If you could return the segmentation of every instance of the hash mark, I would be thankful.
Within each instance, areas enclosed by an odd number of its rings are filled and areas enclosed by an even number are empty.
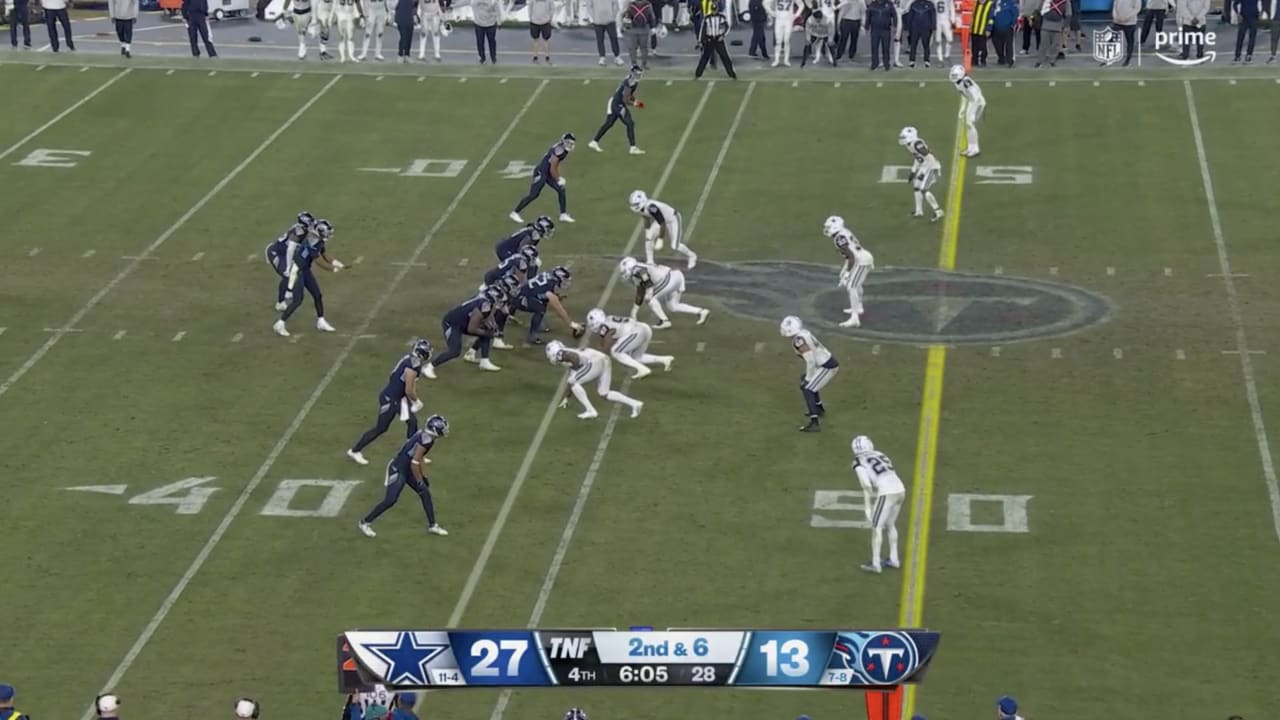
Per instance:
[[[301,73],[297,73],[292,76],[292,79],[298,79],[301,77]]]
[[[166,76],[170,76],[174,74],[175,70],[173,69],[171,69],[166,72]]]
[[[0,335],[3,335],[4,333],[7,329],[7,327],[0,327]]]
[[[114,334],[112,339],[118,341],[125,337],[127,331],[122,329],[123,330],[119,330]]]
[[[1137,83],[1139,87],[1144,87],[1146,84],[1144,80],[1139,80]]]
[[[401,261],[399,262],[390,263],[394,266],[403,267],[409,266],[416,267],[422,267],[424,268],[428,266],[427,263],[421,262],[416,262],[410,263]]]
[[[1175,359],[1180,360],[1186,360],[1186,355],[1183,349],[1177,349],[1175,352]]]
[[[291,335],[289,341],[291,344],[295,344],[299,342],[301,335],[296,333]]]
[[[695,352],[702,353],[705,349],[706,343],[701,341],[696,344],[695,348]]]
[[[92,249],[89,249],[84,252],[81,257],[86,259],[93,257],[96,251]]]
[[[460,259],[457,266],[460,267],[466,267],[469,263],[469,259],[464,257]]]
[[[260,72],[256,72],[256,71],[252,73],[251,73],[250,77],[253,78],[255,78],[259,76],[260,74]]]
[[[1163,271],[1164,276],[1169,277],[1173,276],[1173,269],[1170,267],[1165,267]]]
[[[420,82],[420,83],[425,81],[425,76],[419,76],[417,81]]]
[[[1049,87],[1055,87],[1056,85],[1056,81],[1052,81],[1052,80],[1048,82]]]
[[[793,81],[791,87],[796,88],[798,87],[798,81]]]
[[[156,258],[154,256],[145,255],[141,256],[121,256],[121,259],[133,261],[150,260],[155,260]]]
[[[41,65],[36,68],[36,72],[42,71],[48,66],[44,65]]]
[[[1057,266],[1053,266],[1049,268],[1049,274],[1053,276],[1057,276],[1059,271],[1059,269]]]
[[[46,332],[56,333],[60,333],[83,332],[83,330],[75,328],[65,327],[61,328],[57,328],[45,327],[44,330]]]
[[[383,80],[385,76],[380,75],[375,78],[376,81],[381,81]]]
[[[84,73],[82,72],[86,72],[89,70],[89,66],[85,66],[81,68],[79,72]]]
[[[463,76],[458,79],[458,83],[463,83],[467,82],[467,76]]]
[[[672,86],[673,82],[672,80],[667,80],[665,84],[667,86]]]
[[[1006,88],[1010,88],[1013,86],[1012,82],[1008,81],[1005,82],[1005,86]]]
[[[997,346],[993,346],[990,351],[991,357],[1000,357],[1001,353],[1001,348]]]
[[[28,257],[34,257],[41,253],[41,248],[36,247],[31,249],[28,253]]]
[[[243,332],[238,332],[231,337],[231,342],[236,343],[240,342],[243,338]]]
[[[1245,351],[1247,354],[1254,355],[1265,355],[1267,352],[1260,350],[1254,350],[1250,349]],[[1241,351],[1237,350],[1224,350],[1220,353],[1227,355],[1239,355]]]
[[[1237,85],[1237,81],[1234,79],[1230,79],[1229,81],[1229,85],[1233,85],[1231,86]]]
[[[1094,81],[1093,82],[1093,87],[1100,87],[1100,82],[1096,80]]]
[[[499,84],[504,84],[508,83],[509,79],[506,77],[504,77],[499,80]]]
[[[998,275],[1002,275],[1004,271],[1004,270],[1003,266],[996,266],[993,271],[993,274]]]
[[[833,85],[834,88],[840,88],[842,84],[841,82],[835,82]]]
[[[873,344],[870,352],[874,355],[879,355],[881,348],[880,344]]]
[[[587,85],[590,83],[590,79],[589,78],[583,80],[583,85]]]
[[[877,81],[876,83],[876,87],[879,88],[883,88],[885,84],[881,81]]]
[[[353,261],[352,265],[357,265],[362,263],[364,259],[364,255],[358,255]]]
[[[1225,275],[1221,273],[1207,274],[1206,277],[1216,277],[1221,278],[1226,277],[1230,277],[1234,278],[1239,277],[1249,277],[1249,274],[1237,273],[1231,273]]]
[[[217,71],[209,71],[208,76],[211,77],[216,75]]]
[[[186,331],[180,331],[172,338],[172,342],[177,342],[182,340],[186,334]]]
[[[1116,269],[1112,266],[1107,266],[1106,269],[1106,274],[1109,276],[1114,276],[1116,273]]]
[[[1116,359],[1123,359],[1123,350],[1120,348],[1113,348],[1113,357]]]
[[[1061,348],[1055,347],[1051,349],[1050,355],[1051,359],[1062,359],[1062,352]]]
[[[255,259],[256,255],[257,254],[251,253],[247,255],[247,262],[251,262]]]
[[[923,88],[926,87],[926,83],[922,81],[919,83],[919,87]]]
[[[765,347],[765,342],[756,342],[754,348],[754,353],[762,353]]]
[[[203,257],[205,253],[202,251],[194,254],[191,259],[192,262],[200,261]]]

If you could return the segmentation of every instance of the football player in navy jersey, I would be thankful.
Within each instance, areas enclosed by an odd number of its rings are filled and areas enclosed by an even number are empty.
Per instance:
[[[491,371],[501,370],[489,358],[493,337],[498,334],[495,315],[506,298],[505,292],[496,286],[491,286],[447,312],[440,321],[448,349],[423,365],[421,374],[430,379],[436,379],[435,368],[456,358],[462,354],[462,344],[466,335],[477,338],[476,346],[481,356],[480,369]]]
[[[360,465],[367,465],[368,461],[362,454],[362,450],[387,431],[397,415],[406,423],[406,437],[412,436],[418,429],[416,413],[421,409],[423,404],[417,392],[416,381],[424,363],[430,360],[432,347],[428,340],[423,339],[414,341],[410,352],[399,359],[379,397],[377,418],[373,427],[364,433],[354,446],[347,451],[347,456]]]
[[[522,284],[537,266],[540,261],[537,245],[526,245],[521,247],[519,252],[508,256],[500,261],[498,265],[484,273],[482,287],[495,284],[501,279],[508,276],[515,276]]]
[[[433,415],[427,418],[421,431],[412,435],[387,464],[384,478],[385,492],[384,498],[359,522],[358,527],[366,537],[377,537],[371,525],[378,517],[396,503],[405,485],[409,485],[419,495],[428,523],[428,532],[443,536],[449,533],[438,524],[424,466],[431,461],[426,457],[438,439],[447,436],[449,429],[448,421],[440,415]]]
[[[314,240],[298,245],[294,263],[288,277],[287,291],[292,293],[292,299],[274,325],[273,330],[279,335],[285,337],[289,336],[286,324],[294,312],[301,306],[303,294],[297,286],[299,282],[312,297],[317,317],[316,328],[324,332],[334,332],[335,328],[326,320],[322,294],[313,270],[313,264],[336,273],[346,267],[342,262],[328,257],[326,243],[333,235],[333,227],[328,221],[323,219],[316,222],[313,230]]]
[[[543,239],[548,239],[554,234],[555,226],[553,221],[547,216],[540,216],[533,222],[505,237],[498,242],[495,247],[495,254],[500,261],[505,259],[519,252],[523,247],[532,246],[536,248]]]
[[[284,311],[292,297],[292,293],[289,288],[289,277],[292,272],[297,251],[302,244],[308,242],[316,220],[311,213],[304,211],[299,213],[295,222],[288,230],[265,248],[264,254],[267,261],[279,278],[277,292],[276,311]]]
[[[532,317],[526,342],[531,345],[540,345],[544,342],[537,336],[543,331],[542,324],[546,313],[549,309],[555,312],[572,330],[575,337],[580,337],[586,331],[582,325],[574,321],[564,307],[562,298],[571,278],[571,273],[566,267],[558,266],[549,271],[539,273],[530,279],[520,287],[512,304],[512,311],[521,311],[530,313]],[[506,318],[499,317],[499,332],[505,329]]]
[[[644,108],[644,103],[635,98],[635,93],[639,82],[643,75],[643,69],[638,65],[633,65],[608,101],[606,107],[606,119],[593,138],[588,147],[597,152],[603,152],[599,142],[617,121],[621,121],[625,127],[631,155],[640,155],[645,153],[636,145],[635,127],[630,108]]]
[[[531,185],[528,193],[508,216],[513,222],[524,223],[520,213],[537,198],[545,186],[549,185],[557,192],[560,214],[559,219],[564,222],[575,222],[567,211],[566,181],[561,172],[561,166],[576,145],[576,137],[572,132],[566,132],[559,141],[549,148],[533,171]]]

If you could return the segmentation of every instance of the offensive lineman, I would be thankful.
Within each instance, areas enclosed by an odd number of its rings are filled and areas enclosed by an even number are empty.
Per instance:
[[[665,329],[671,327],[671,323],[663,308],[664,299],[666,307],[674,312],[698,315],[697,325],[705,324],[711,310],[681,302],[681,296],[685,291],[685,278],[681,271],[662,265],[639,263],[634,257],[624,257],[620,262],[619,271],[623,278],[632,282],[636,287],[635,301],[630,314],[631,319],[635,320],[640,307],[646,303],[659,320],[659,324],[653,329]]]
[[[819,393],[837,374],[839,367],[837,360],[823,344],[809,331],[805,329],[800,319],[795,316],[788,316],[780,323],[780,332],[782,336],[790,339],[795,353],[803,358],[806,368],[802,376],[800,385],[805,402],[808,420],[807,424],[798,428],[802,432],[820,432],[820,419],[826,412]]]
[[[570,327],[575,337],[580,337],[585,330],[582,325],[572,320],[561,299],[571,279],[571,272],[565,266],[558,266],[549,271],[539,273],[520,286],[512,302],[511,312],[497,317],[497,325],[499,337],[504,332],[508,316],[516,311],[528,312],[532,316],[526,341],[527,345],[540,345],[544,342],[538,336],[543,330],[542,324],[548,310],[554,311],[559,318]]]
[[[431,41],[434,59],[438,62],[442,60],[440,49],[440,40],[446,33],[447,24],[444,19],[445,14],[451,4],[450,0],[422,0],[419,5],[419,17],[421,28],[421,36],[418,56],[419,60],[425,60],[428,38]]]
[[[326,220],[317,220],[314,229],[314,242],[301,243],[296,251],[293,266],[288,278],[287,293],[292,293],[292,299],[273,326],[274,332],[283,337],[290,337],[286,325],[291,316],[301,306],[303,295],[303,288],[311,295],[317,317],[316,328],[324,332],[334,332],[335,328],[326,320],[322,293],[314,274],[313,265],[317,264],[322,268],[337,273],[346,267],[340,260],[328,258],[326,244],[333,233],[333,226]],[[300,280],[302,288],[296,287]]]
[[[962,65],[953,65],[949,72],[949,77],[957,91],[961,94],[962,100],[960,111],[960,117],[966,122],[966,148],[960,154],[966,157],[976,157],[980,152],[976,123],[982,116],[985,109],[986,101],[982,90],[970,75],[966,73]]]
[[[831,239],[844,259],[838,281],[838,286],[847,290],[849,299],[849,308],[844,311],[851,317],[840,323],[840,327],[858,327],[864,310],[862,301],[864,285],[870,270],[874,268],[874,258],[871,253],[865,250],[853,234],[846,226],[843,217],[833,215],[827,218],[823,227],[824,234]]]
[[[632,210],[642,216],[646,223],[644,247],[647,264],[654,264],[654,251],[662,249],[665,239],[673,249],[687,258],[687,269],[693,270],[699,256],[683,243],[682,234],[683,225],[680,213],[667,203],[648,197],[642,190],[634,190],[629,197],[629,205]]]
[[[927,201],[934,213],[932,221],[936,221],[944,215],[931,191],[941,172],[942,166],[913,126],[903,127],[899,137],[899,143],[911,153],[913,160],[910,179],[914,195],[914,217],[923,217],[922,201]]]
[[[298,36],[298,56],[300,60],[305,59],[307,52],[306,38],[313,22],[312,0],[286,0],[281,14],[281,18],[287,17],[291,7],[292,11],[291,18]],[[282,25],[276,26],[283,29]]]
[[[362,450],[387,431],[397,415],[406,425],[406,437],[412,437],[418,430],[417,414],[424,406],[417,393],[416,379],[421,374],[423,364],[430,360],[432,347],[428,340],[423,339],[414,341],[410,352],[402,357],[393,369],[379,397],[377,418],[373,427],[364,433],[354,446],[347,450],[347,456],[359,465],[367,465],[368,461],[362,454]]]
[[[636,146],[635,127],[630,108],[644,109],[645,105],[634,96],[644,70],[638,65],[633,65],[628,73],[606,103],[606,118],[587,147],[597,152],[603,152],[599,142],[617,121],[621,121],[625,127],[629,145],[629,154],[640,155],[645,152]]]
[[[554,234],[555,226],[548,216],[539,216],[535,221],[507,236],[500,240],[495,246],[495,254],[500,261],[504,260],[520,251],[523,247],[530,246],[537,247],[542,239],[550,238]]]
[[[533,171],[529,192],[508,216],[515,223],[525,223],[519,213],[536,199],[549,183],[557,193],[560,212],[559,219],[563,222],[575,222],[567,211],[566,180],[561,173],[560,167],[576,146],[576,136],[571,132],[565,132],[559,141],[549,148]]]
[[[898,540],[896,521],[905,498],[905,486],[897,474],[890,459],[883,453],[876,450],[868,437],[860,435],[853,439],[851,445],[853,456],[852,467],[863,489],[864,501],[864,514],[872,529],[872,561],[861,566],[862,570],[879,574],[882,569],[881,553],[883,534],[887,533],[889,542],[889,556],[882,564],[895,569],[899,567]]]
[[[561,341],[552,341],[546,345],[546,357],[552,365],[569,368],[571,372],[569,379],[569,389],[582,406],[583,412],[577,416],[581,419],[590,419],[598,417],[598,413],[588,397],[582,384],[598,380],[597,390],[600,395],[609,401],[626,405],[630,408],[632,418],[637,417],[645,404],[610,388],[611,378],[611,365],[609,356],[597,350],[587,348],[568,350]],[[568,397],[564,397],[560,404],[561,408],[567,407]]]
[[[366,21],[365,12],[360,0],[334,0],[334,16],[338,34],[338,47],[340,62],[345,63],[349,56],[352,62],[360,62],[355,53],[355,34],[357,17],[362,24]]]
[[[367,57],[370,45],[370,40],[374,39],[375,53],[375,60],[384,61],[382,40],[384,31],[390,21],[391,13],[386,0],[363,0],[364,9],[366,13],[363,27],[362,48],[357,60],[364,61]]]
[[[601,308],[593,308],[587,315],[587,327],[597,338],[602,350],[609,352],[611,356],[622,364],[635,370],[632,379],[639,379],[653,373],[648,364],[662,364],[665,371],[669,372],[674,361],[674,356],[651,355],[646,352],[652,339],[652,328],[648,324],[622,316],[608,316]]]
[[[428,532],[440,536],[448,535],[447,531],[438,524],[427,478],[422,467],[431,461],[426,456],[438,439],[447,436],[449,429],[448,421],[440,415],[432,415],[425,421],[423,429],[409,438],[386,466],[384,484],[386,489],[384,497],[358,524],[358,528],[367,537],[377,537],[371,525],[378,517],[396,503],[405,485],[409,485],[419,495],[428,523]]]
[[[934,36],[937,47],[936,56],[941,63],[949,59],[949,55],[954,36],[954,29],[956,20],[954,0],[936,0],[936,24]]]
[[[481,358],[479,368],[493,373],[501,369],[490,361],[491,342],[498,330],[494,316],[507,298],[504,291],[494,285],[449,310],[441,319],[441,326],[448,349],[423,364],[420,374],[429,379],[437,379],[435,368],[458,357],[462,352],[462,344],[465,336],[475,337]]]
[[[773,19],[774,43],[774,56],[771,66],[776,67],[781,63],[790,68],[790,48],[791,38],[794,28],[798,0],[774,0],[771,8],[766,4],[766,10]]]

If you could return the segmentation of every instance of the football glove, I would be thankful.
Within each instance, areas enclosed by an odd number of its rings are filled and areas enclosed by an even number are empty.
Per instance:
[[[558,179],[558,183],[559,187],[564,188],[566,187],[567,183],[566,179],[563,176]]]
[[[338,272],[346,267],[341,261],[333,260],[332,267],[334,273]]]
[[[642,109],[646,107],[644,102],[639,100],[635,101],[634,106],[639,109]]]
[[[575,322],[571,324],[571,328],[572,336],[576,339],[580,339],[585,333],[585,327],[579,323]]]
[[[420,399],[413,402],[410,407],[410,412],[415,413],[421,411],[424,406],[424,404]]]

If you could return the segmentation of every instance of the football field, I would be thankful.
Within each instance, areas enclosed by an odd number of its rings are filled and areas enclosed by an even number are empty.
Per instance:
[[[0,616],[10,620],[0,680],[20,687],[19,707],[41,718],[80,718],[98,691],[121,694],[130,718],[228,716],[235,697],[258,698],[266,718],[337,717],[334,637],[343,630],[401,627],[928,627],[943,633],[939,653],[907,705],[935,720],[989,717],[996,696],[1014,694],[1032,718],[1264,718],[1274,713],[1280,554],[1280,498],[1269,435],[1280,425],[1280,300],[1273,143],[1280,79],[1251,72],[1007,72],[976,75],[988,98],[979,157],[962,161],[957,96],[942,71],[889,79],[788,74],[703,83],[656,74],[640,84],[639,156],[628,156],[621,126],[593,154],[586,147],[619,74],[590,71],[348,74],[273,72],[268,64],[116,66],[0,64],[0,87],[22,103],[0,126],[0,463]],[[366,451],[372,464],[356,467],[343,453],[371,423],[386,375],[414,336],[442,346],[439,317],[474,291],[539,156],[566,130],[580,142],[564,167],[572,215],[540,249],[547,262],[572,265],[569,311],[627,311],[633,288],[614,277],[619,256],[642,252],[627,193],[640,188],[680,209],[698,262],[685,300],[713,311],[704,327],[677,313],[653,349],[677,357],[672,371],[617,385],[647,405],[638,419],[592,394],[602,415],[590,422],[557,408],[565,386],[540,349],[495,350],[496,374],[457,360],[419,384],[428,411],[446,415],[452,432],[433,449],[429,477],[446,538],[428,536],[411,494],[377,523],[377,539],[361,537],[355,523],[382,495],[382,465],[401,444],[399,424]],[[597,719],[859,717],[859,692],[559,690],[430,692],[422,717],[549,720],[578,705]],[[282,339],[271,332],[276,281],[261,252],[304,209],[334,223],[330,253],[352,267],[321,279],[333,334],[316,332],[308,300]],[[848,441],[864,433],[895,460],[909,491],[901,519],[902,570],[861,573],[870,545]],[[777,322],[798,313],[840,360],[820,434],[802,434],[801,365]],[[861,329],[843,329],[836,254],[820,225],[840,213],[875,258]],[[943,221],[910,218],[909,155],[895,141],[912,124],[942,161]],[[524,216],[556,215],[549,191]]]

